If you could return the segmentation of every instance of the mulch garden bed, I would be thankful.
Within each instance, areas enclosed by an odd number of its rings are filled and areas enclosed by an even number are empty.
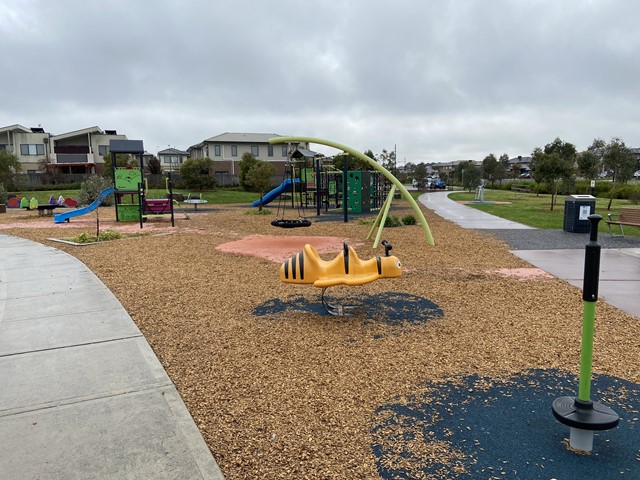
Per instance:
[[[507,245],[493,237],[461,228],[425,211],[437,245],[428,247],[419,226],[384,229],[384,235],[403,264],[403,276],[358,287],[329,289],[336,298],[353,298],[369,308],[352,317],[330,317],[319,306],[319,290],[311,286],[280,284],[277,262],[300,249],[300,235],[336,239],[321,253],[325,260],[337,255],[346,239],[364,260],[384,251],[373,251],[371,241],[364,241],[371,226],[360,222],[318,222],[303,231],[271,227],[269,216],[245,215],[246,208],[230,205],[183,219],[178,216],[173,229],[167,219],[149,219],[143,231],[151,233],[171,233],[76,247],[46,240],[95,232],[95,216],[88,215],[59,226],[23,211],[0,215],[0,232],[27,238],[64,250],[84,262],[117,296],[146,337],[178,389],[227,479],[495,478],[537,478],[505,470],[511,477],[492,470],[474,470],[483,457],[457,445],[456,428],[443,412],[459,403],[467,406],[480,390],[497,395],[519,374],[527,385],[533,372],[553,372],[561,379],[578,373],[582,311],[581,291],[569,284],[546,275],[509,253]],[[598,301],[593,367],[596,374],[624,379],[628,389],[640,383],[640,320]],[[552,444],[574,458],[575,454],[558,444],[569,430],[553,420],[550,405],[532,421],[547,422],[561,434]],[[138,224],[115,224],[112,208],[100,208],[100,224],[103,229],[139,230]],[[227,244],[258,235],[250,256],[233,250]],[[394,206],[395,216],[412,212]],[[289,253],[280,247],[292,241]],[[564,382],[557,396],[567,394]],[[401,408],[414,405],[411,415]],[[543,385],[553,390],[555,380]]]

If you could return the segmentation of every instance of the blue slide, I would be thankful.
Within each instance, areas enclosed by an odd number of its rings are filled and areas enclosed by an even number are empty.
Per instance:
[[[262,204],[266,205],[283,193],[291,190],[291,186],[292,182],[291,179],[285,179],[280,185],[263,196],[263,200]],[[252,202],[252,206],[257,207],[260,205],[260,199]],[[301,179],[295,178],[295,183],[299,184]]]
[[[54,223],[62,223],[69,220],[71,218],[83,215],[95,210],[103,201],[108,195],[114,192],[114,187],[109,187],[101,192],[97,197],[91,204],[87,206],[82,208],[78,208],[70,211],[54,215]]]

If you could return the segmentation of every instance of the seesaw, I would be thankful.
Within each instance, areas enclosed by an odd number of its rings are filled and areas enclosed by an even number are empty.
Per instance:
[[[342,316],[349,315],[348,310],[353,310],[355,306],[333,305],[325,302],[325,291],[330,287],[339,285],[354,286],[367,284],[382,278],[392,278],[401,276],[401,264],[398,258],[389,254],[393,247],[384,239],[385,257],[377,256],[368,260],[363,260],[359,258],[355,250],[345,242],[342,252],[332,260],[326,261],[321,258],[313,246],[306,244],[303,250],[282,263],[280,270],[280,278],[283,283],[302,284],[311,284],[318,288],[322,288],[321,298],[324,309],[331,315]]]

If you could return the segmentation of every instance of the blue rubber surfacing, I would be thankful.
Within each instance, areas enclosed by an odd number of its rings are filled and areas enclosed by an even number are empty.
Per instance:
[[[505,479],[540,480],[633,479],[640,479],[640,385],[614,377],[594,374],[592,384],[592,399],[613,408],[622,417],[616,429],[595,433],[593,450],[590,455],[578,454],[568,449],[569,428],[555,420],[551,411],[551,402],[559,396],[576,396],[578,381],[572,374],[555,370],[529,370],[507,380],[495,380],[477,375],[455,377],[441,383],[430,384],[420,393],[379,408],[375,413],[372,430],[374,442],[372,448],[380,478],[387,479],[440,478],[445,479]]]
[[[419,324],[444,315],[440,307],[428,299],[418,296],[400,292],[386,292],[373,295],[359,293],[344,299],[337,298],[328,293],[326,297],[329,302],[339,303],[343,302],[359,305],[358,314],[372,321],[378,321],[397,326],[405,324]],[[260,316],[278,315],[287,312],[309,313],[330,316],[322,307],[319,289],[312,289],[317,292],[314,296],[292,295],[284,299],[275,298],[258,305],[253,311],[253,315]]]

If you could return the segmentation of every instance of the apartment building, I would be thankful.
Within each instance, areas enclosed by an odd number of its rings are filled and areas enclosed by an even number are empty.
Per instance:
[[[214,173],[219,174],[237,176],[239,172],[239,164],[245,152],[250,152],[258,159],[271,162],[275,167],[278,176],[283,175],[288,157],[288,144],[269,145],[269,138],[280,137],[281,135],[270,133],[223,133],[223,134],[209,138],[186,149],[191,158],[209,158],[213,161]],[[308,143],[301,143],[298,148],[308,150]]]
[[[104,165],[103,156],[108,153],[109,143],[112,139],[127,140],[126,135],[120,135],[114,130],[103,130],[96,126],[60,134],[53,135],[40,126],[29,128],[17,124],[0,128],[0,150],[7,150],[14,154],[19,159],[23,173],[38,172],[47,166],[61,173],[101,173]]]

